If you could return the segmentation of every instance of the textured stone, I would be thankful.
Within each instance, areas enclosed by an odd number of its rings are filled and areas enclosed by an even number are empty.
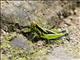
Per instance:
[[[25,50],[30,51],[32,50],[32,46],[28,40],[27,39],[27,38],[21,35],[19,35],[11,41],[11,45],[14,47],[25,49]]]

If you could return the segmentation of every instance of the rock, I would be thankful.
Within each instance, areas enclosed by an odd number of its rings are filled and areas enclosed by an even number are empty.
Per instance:
[[[27,38],[21,35],[19,35],[11,41],[11,45],[14,47],[25,49],[25,50],[30,51],[34,48],[32,48],[32,43],[31,45],[30,41],[27,40]]]
[[[72,60],[72,56],[71,56],[67,54],[66,53],[65,48],[61,46],[58,46],[60,47],[56,47],[56,48],[52,50],[54,50],[51,55],[50,53],[50,57],[47,59],[50,60],[54,60],[52,59],[57,60]]]
[[[39,19],[38,18],[36,14],[35,16],[35,11],[39,10],[38,9],[38,7],[37,6],[42,4],[38,4],[37,0],[36,2],[32,1],[6,1],[8,2],[4,1],[1,1],[1,16],[2,20],[4,20],[7,24],[7,22],[10,23],[17,23],[21,26],[25,26],[30,25],[31,21]]]
[[[4,1],[1,1],[1,15],[2,23],[3,21],[5,26],[7,22],[8,23],[15,23],[13,24],[17,23],[21,26],[26,26],[30,25],[32,21],[36,21],[38,24],[45,25],[50,25],[51,28],[53,25],[58,25],[59,22],[60,22],[59,20],[61,19],[58,18],[58,14],[59,12],[64,10],[64,7],[62,7],[62,4],[66,2],[56,1],[50,1],[52,2],[46,1],[6,1],[8,2]],[[67,11],[67,7],[72,6],[70,4],[66,4],[68,5],[66,8]],[[69,10],[71,9],[69,8],[68,8]],[[68,3],[67,1],[66,3]],[[58,23],[57,21],[58,21],[59,21]]]

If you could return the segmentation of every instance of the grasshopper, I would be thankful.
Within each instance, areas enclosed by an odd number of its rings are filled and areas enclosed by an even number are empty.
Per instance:
[[[46,39],[47,40],[51,40],[61,38],[61,37],[66,35],[66,33],[63,33],[59,31],[56,29],[56,31],[52,30],[53,29],[50,30],[42,27],[35,23],[32,23],[31,27],[31,31],[34,35],[33,38],[37,37],[38,38]]]

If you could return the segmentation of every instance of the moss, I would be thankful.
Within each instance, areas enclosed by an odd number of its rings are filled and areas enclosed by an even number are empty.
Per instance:
[[[9,60],[7,56],[5,54],[1,54],[1,60]]]
[[[10,41],[11,40],[15,37],[16,37],[16,32],[11,32],[13,33],[9,33],[9,34],[4,36],[4,38],[6,41]]]

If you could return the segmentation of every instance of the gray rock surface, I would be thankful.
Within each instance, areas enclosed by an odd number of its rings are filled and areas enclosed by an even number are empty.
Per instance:
[[[11,45],[14,47],[21,48],[28,51],[32,51],[33,48],[29,41],[28,42],[27,38],[21,35],[16,35],[18,36],[11,41]]]
[[[9,23],[18,23],[19,25],[21,25],[21,26],[27,26],[27,25],[30,25],[31,21],[35,20],[39,18],[37,16],[36,13],[38,11],[39,12],[39,9],[42,9],[43,5],[40,4],[38,4],[39,2],[38,1],[8,1],[8,2],[3,1],[1,2],[1,16],[3,20],[9,22]],[[41,8],[39,8],[40,5],[42,6]],[[38,8],[39,8],[39,9]]]

